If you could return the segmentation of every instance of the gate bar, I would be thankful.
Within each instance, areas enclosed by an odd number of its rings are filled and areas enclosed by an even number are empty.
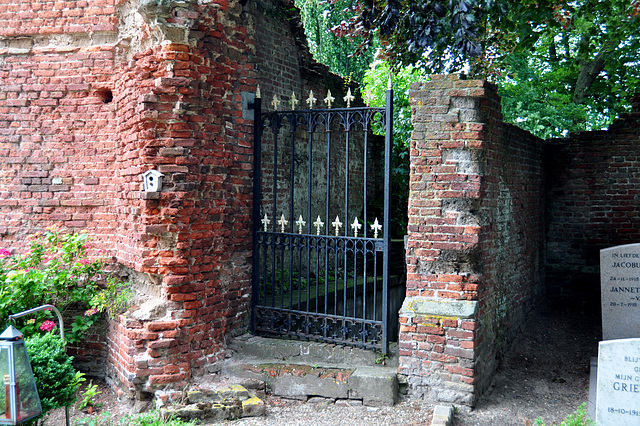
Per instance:
[[[260,220],[261,168],[261,155],[262,149],[261,144],[262,122],[262,117],[261,98],[257,95],[253,102],[248,105],[249,109],[253,109],[254,113],[254,126],[253,130],[254,148],[253,187],[253,222],[252,267],[252,299],[251,304],[250,327],[251,333],[255,334],[255,308],[258,304],[259,292],[259,287],[258,283],[260,278],[260,267],[259,256],[260,250],[258,242],[258,233]]]
[[[389,258],[391,235],[390,229],[391,177],[393,130],[393,95],[392,78],[390,74],[386,93],[385,126],[385,161],[384,194],[384,227],[385,231],[383,237],[384,241],[383,246],[383,291],[382,304],[383,342],[382,353],[387,355],[389,346],[388,326],[389,320],[388,306],[389,290]]]

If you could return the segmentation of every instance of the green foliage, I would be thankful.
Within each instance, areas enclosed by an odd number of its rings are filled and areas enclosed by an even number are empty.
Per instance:
[[[556,7],[537,14],[538,23],[527,37],[512,47],[514,53],[501,58],[495,79],[500,85],[505,119],[543,138],[563,136],[572,131],[589,130],[605,128],[620,114],[629,110],[632,95],[640,89],[640,63],[637,59],[640,48],[640,37],[637,32],[638,18],[630,7],[634,2],[640,8],[640,2],[610,0],[602,2],[578,2]],[[542,18],[546,19],[545,24],[540,23]]]
[[[122,282],[113,276],[109,275],[106,279],[106,286],[103,287],[100,292],[94,294],[89,303],[97,312],[106,312],[112,317],[118,313],[126,310],[133,295],[133,291],[129,288],[129,283]]]
[[[94,385],[91,380],[91,382],[83,392],[82,395],[82,399],[78,405],[78,409],[81,410],[85,408],[92,407],[98,407],[98,404],[95,403],[95,397],[103,392],[98,391],[98,385]]]
[[[577,103],[572,100],[572,95],[563,83],[564,70],[549,72],[533,68],[528,55],[516,54],[510,60],[514,65],[514,78],[500,78],[499,92],[502,98],[502,108],[505,121],[513,123],[543,139],[566,136],[570,132],[599,129],[606,127],[619,113],[627,109],[618,103],[605,111],[590,102]]]
[[[364,37],[365,42],[379,36],[384,47],[381,57],[389,60],[397,67],[416,65],[429,73],[462,72],[499,82],[504,101],[504,117],[542,137],[563,135],[570,131],[598,129],[605,127],[622,112],[629,110],[633,94],[640,91],[640,32],[640,0],[581,0],[570,2],[555,0],[460,0],[456,1],[406,0],[353,0],[349,19],[338,29],[337,33]]]
[[[194,426],[198,424],[197,420],[187,422],[174,418],[164,419],[159,411],[153,411],[136,415],[130,415],[123,418],[120,422],[121,425],[132,426]]]
[[[75,426],[110,426],[114,423],[112,423],[110,414],[106,412],[96,415],[95,415],[75,420],[73,424]]]
[[[389,359],[389,358],[388,354],[383,353],[379,353],[375,361],[376,363],[377,364],[386,365],[386,363]]]
[[[450,1],[414,0],[355,0],[351,2],[349,19],[335,30],[338,34],[362,37],[369,45],[376,37],[380,38],[383,49],[382,56],[398,65],[420,64],[436,72],[445,72],[463,69],[470,59],[483,55],[483,41],[488,32],[487,22],[504,20],[507,5],[511,3],[506,0],[466,0]]]
[[[363,42],[363,37],[338,37],[329,30],[342,24],[340,23],[349,17],[345,11],[351,4],[351,0],[339,0],[332,2],[316,0],[295,0],[296,5],[300,10],[309,47],[311,52],[316,60],[328,66],[332,72],[357,82],[361,82],[365,72],[373,59],[373,54],[371,50],[363,54],[356,55],[359,45]]]
[[[26,338],[25,342],[30,360],[44,413],[54,409],[71,405],[75,400],[76,391],[84,380],[83,373],[77,372],[72,365],[72,357],[66,354],[63,342],[57,334],[49,332],[43,335],[37,334]]]
[[[196,420],[187,422],[174,418],[163,419],[163,418],[160,412],[155,410],[146,413],[130,415],[125,416],[118,422],[110,419],[110,415],[107,413],[102,413],[101,415],[88,417],[75,421],[73,426],[114,426],[118,425],[125,426],[196,426],[199,422]]]
[[[393,100],[394,114],[393,127],[394,125],[392,155],[393,159],[392,192],[392,228],[391,233],[393,238],[401,237],[406,234],[408,218],[407,212],[409,189],[410,143],[413,126],[411,122],[411,109],[409,103],[409,94],[410,84],[427,78],[423,71],[416,67],[408,66],[395,71],[387,61],[376,61],[371,65],[364,78],[364,92],[372,94],[370,105],[376,107],[384,107],[386,102],[386,93],[389,75],[393,76],[394,99]],[[382,129],[377,129],[377,133],[382,133]]]
[[[586,403],[582,403],[577,409],[575,414],[571,414],[564,419],[558,426],[595,426],[595,422],[589,418],[587,412],[586,407]],[[545,426],[544,422],[541,418],[537,418],[534,424],[537,426]]]
[[[103,272],[104,259],[91,260],[87,258],[86,234],[64,234],[55,230],[49,230],[44,233],[36,233],[30,237],[30,251],[25,255],[12,256],[7,249],[0,250],[0,318],[6,318],[11,314],[47,304],[55,305],[62,313],[86,309],[85,314],[76,316],[69,329],[65,330],[68,341],[74,343],[80,341],[87,330],[100,319],[99,312],[107,311],[111,315],[124,308],[132,294],[126,285],[107,275]],[[58,322],[51,311],[42,311],[29,318],[25,317],[18,320],[18,327],[26,335],[49,330]]]

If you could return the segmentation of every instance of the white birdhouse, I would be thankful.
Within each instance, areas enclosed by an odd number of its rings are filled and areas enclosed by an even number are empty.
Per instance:
[[[156,192],[161,191],[162,185],[162,179],[164,175],[156,170],[148,170],[142,174],[144,186],[144,192]]]

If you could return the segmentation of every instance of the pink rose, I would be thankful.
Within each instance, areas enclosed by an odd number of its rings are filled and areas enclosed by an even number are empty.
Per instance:
[[[6,257],[11,256],[11,252],[9,250],[5,249],[0,249],[0,257]]]
[[[55,323],[54,322],[50,320],[46,320],[41,324],[40,329],[42,331],[50,331],[55,327]]]

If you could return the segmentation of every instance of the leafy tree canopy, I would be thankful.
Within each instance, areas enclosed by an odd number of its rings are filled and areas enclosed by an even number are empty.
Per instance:
[[[350,16],[332,28],[337,35],[361,38],[360,50],[367,50],[378,38],[383,47],[382,56],[397,67],[415,64],[430,73],[455,72],[461,71],[499,82],[504,101],[505,118],[543,137],[561,135],[568,131],[601,128],[622,112],[629,108],[631,96],[640,89],[640,0],[577,0],[568,2],[555,0],[450,0],[446,1],[418,0],[351,0],[345,11]],[[346,0],[327,0],[331,4],[344,4]]]
[[[367,70],[374,59],[374,53],[372,49],[361,51],[359,55],[354,54],[365,40],[362,36],[352,35],[344,37],[337,37],[330,31],[337,26],[346,18],[351,5],[350,0],[335,0],[330,3],[322,0],[295,0],[295,4],[300,10],[310,50],[316,60],[328,66],[334,73],[361,83]]]

